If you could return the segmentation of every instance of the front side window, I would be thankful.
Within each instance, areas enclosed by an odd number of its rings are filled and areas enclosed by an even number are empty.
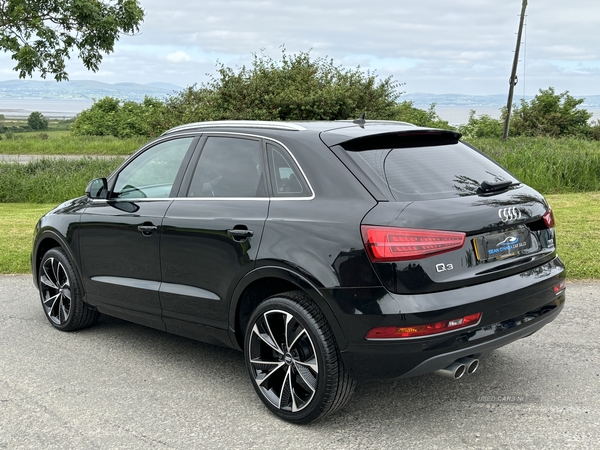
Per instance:
[[[187,197],[210,197],[243,198],[265,197],[266,193],[260,142],[252,139],[228,137],[209,137],[203,148],[194,173]]]
[[[138,156],[119,173],[113,191],[112,197],[121,198],[166,198],[170,196],[174,182],[183,160],[192,142],[193,137],[170,140],[155,145]]]

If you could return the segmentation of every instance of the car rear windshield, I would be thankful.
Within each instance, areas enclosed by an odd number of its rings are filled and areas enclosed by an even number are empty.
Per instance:
[[[349,151],[348,153],[368,176],[385,192],[389,191],[395,200],[402,201],[423,200],[477,195],[483,181],[494,183],[505,181],[518,182],[511,174],[477,151],[462,143],[418,147]]]

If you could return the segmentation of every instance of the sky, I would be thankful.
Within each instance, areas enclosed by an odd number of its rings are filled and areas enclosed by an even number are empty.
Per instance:
[[[228,0],[140,0],[146,15],[139,32],[133,36],[122,36],[112,54],[105,56],[97,74],[86,71],[73,55],[67,69],[71,80],[95,80],[108,83],[129,82],[143,83],[166,82],[182,87],[205,82],[215,73],[217,61],[233,68],[251,64],[253,54],[262,53],[279,60],[283,46],[289,54],[310,50],[311,56],[331,58],[339,66],[374,71],[382,78],[389,76],[403,84],[401,90],[408,93],[487,95],[507,93],[514,54],[522,0],[421,0],[417,1],[363,0],[232,1]],[[600,5],[597,0],[530,0],[526,12],[525,28],[520,53],[516,95],[532,95],[551,86],[558,92],[568,91],[575,96],[600,94]],[[18,79],[9,55],[0,52],[0,80]]]

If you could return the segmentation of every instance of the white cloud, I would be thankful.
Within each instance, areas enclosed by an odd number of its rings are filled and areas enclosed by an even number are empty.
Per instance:
[[[176,52],[168,54],[166,58],[170,61],[175,63],[186,62],[190,61],[192,59],[183,51],[176,51]]]
[[[257,0],[206,0],[199,2],[140,0],[147,14],[139,35],[122,37],[115,47],[115,53],[105,57],[98,74],[89,73],[85,78],[97,78],[106,81],[170,82],[183,86],[207,81],[206,72],[214,74],[216,60],[230,67],[251,63],[253,54],[262,50],[275,59],[279,58],[282,44],[290,53],[312,50],[312,55],[333,58],[335,63],[377,71],[382,78],[391,75],[404,85],[402,89],[408,92],[487,94],[503,93],[507,91],[522,0],[422,0],[418,2],[383,0],[304,0],[300,2]],[[600,39],[597,0],[546,0],[542,2],[529,2],[519,66],[520,84],[526,85],[529,96],[548,86],[571,91],[574,95],[599,93],[600,75],[596,69],[600,60]],[[70,72],[80,74],[81,65],[73,58],[69,65]]]

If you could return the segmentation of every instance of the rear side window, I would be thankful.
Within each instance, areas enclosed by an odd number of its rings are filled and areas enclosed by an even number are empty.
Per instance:
[[[286,151],[269,143],[267,146],[267,151],[271,177],[272,189],[275,197],[311,197],[311,192],[300,170]]]
[[[357,152],[348,152],[364,171],[385,191],[391,192],[393,198],[399,201],[422,200],[477,195],[477,191],[483,181],[494,182],[509,181],[518,182],[511,174],[480,153],[459,142],[451,145],[369,150]]]
[[[227,137],[209,137],[205,144],[196,167],[187,197],[218,197],[241,198],[265,197],[266,193],[260,144],[258,140]]]

